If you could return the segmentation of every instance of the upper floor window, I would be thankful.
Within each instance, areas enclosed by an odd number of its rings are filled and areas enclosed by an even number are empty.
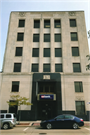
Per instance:
[[[44,34],[44,42],[50,42],[50,34]]]
[[[79,48],[77,47],[72,47],[72,56],[79,56]]]
[[[62,64],[55,64],[55,72],[62,72]]]
[[[80,63],[73,63],[73,72],[81,72],[81,70]]]
[[[34,28],[40,28],[40,20],[34,20]]]
[[[55,34],[55,42],[61,42],[61,34]]]
[[[21,72],[21,63],[14,63],[14,72]]]
[[[38,66],[40,65],[36,64],[32,64],[32,72],[38,72]]]
[[[71,41],[78,41],[77,32],[71,32]]]
[[[22,56],[22,52],[23,48],[21,47],[16,47],[16,51],[15,56]]]
[[[44,28],[50,28],[50,20],[44,20]]]
[[[19,90],[19,81],[13,81],[12,84],[12,92],[18,92]]]
[[[50,57],[50,48],[44,48],[44,54],[43,52],[44,56],[45,57]]]
[[[50,64],[43,64],[43,72],[50,72]]]
[[[55,48],[55,57],[62,57],[62,49],[60,48]]]
[[[83,92],[83,89],[82,82],[74,82],[75,88],[75,92]]]
[[[19,24],[18,27],[24,27],[25,25],[25,20],[19,20]]]
[[[24,37],[24,33],[17,33],[17,41],[23,41]]]
[[[76,19],[70,19],[70,27],[76,27]]]
[[[39,34],[33,34],[33,42],[39,42]]]
[[[32,57],[39,57],[39,48],[33,48],[32,55]]]
[[[54,20],[54,28],[61,28],[61,24],[60,20]]]

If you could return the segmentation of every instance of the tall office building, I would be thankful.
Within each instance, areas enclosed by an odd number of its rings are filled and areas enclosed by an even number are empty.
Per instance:
[[[90,72],[86,70],[86,65],[87,63],[86,56],[89,52],[86,27],[85,22],[84,11],[71,11],[55,12],[11,12],[8,30],[6,46],[3,65],[3,71],[1,74],[2,78],[1,79],[1,112],[13,112],[17,113],[17,111],[20,108],[16,106],[14,107],[9,107],[6,101],[11,100],[9,95],[18,95],[29,98],[29,101],[34,104],[30,106],[21,105],[21,120],[38,120],[51,118],[60,114],[66,113],[75,115],[84,118],[84,120],[89,120],[90,105],[86,104],[90,101]]]

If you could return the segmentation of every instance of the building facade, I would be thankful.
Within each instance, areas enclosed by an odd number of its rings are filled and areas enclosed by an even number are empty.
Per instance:
[[[15,106],[14,108],[8,106],[7,101],[11,100],[10,99],[10,95],[19,94],[20,96],[29,98],[29,101],[34,104],[31,106],[21,106],[21,120],[38,120],[51,118],[56,116],[60,114],[66,113],[74,115],[81,117],[85,120],[89,120],[90,108],[88,104],[87,104],[90,100],[90,95],[89,97],[90,89],[90,72],[86,70],[86,65],[87,63],[86,56],[89,52],[86,27],[85,22],[84,11],[64,11],[62,12],[11,12],[8,31],[6,46],[3,65],[3,71],[1,74],[1,109],[0,107],[1,112],[15,112],[15,113],[19,112],[19,107]]]

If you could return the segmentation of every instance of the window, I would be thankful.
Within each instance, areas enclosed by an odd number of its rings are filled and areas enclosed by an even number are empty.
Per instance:
[[[55,34],[55,42],[61,42],[61,34]]]
[[[60,48],[55,48],[55,57],[62,57],[62,49]]]
[[[33,34],[33,42],[39,42],[39,34]]]
[[[74,82],[75,88],[75,92],[83,92],[83,89],[82,82]]]
[[[50,42],[50,34],[44,34],[44,42]]]
[[[54,28],[61,28],[61,24],[60,20],[54,20]]]
[[[15,56],[22,56],[22,47],[16,47],[16,51]]]
[[[24,27],[25,25],[25,20],[19,20],[19,26],[17,27]]]
[[[39,57],[39,48],[33,48],[33,52],[32,50],[33,54],[32,52],[32,57]]]
[[[38,72],[38,66],[40,65],[36,64],[32,64],[32,72]]]
[[[50,57],[50,48],[44,48],[44,54],[43,52],[44,55],[42,56],[46,57]]]
[[[81,70],[80,63],[73,63],[73,72],[81,72]]]
[[[50,72],[50,64],[43,64],[43,72]]]
[[[76,19],[70,19],[70,27],[76,27]]]
[[[24,35],[24,33],[17,33],[17,41],[23,41]]]
[[[34,20],[34,28],[40,28],[40,20]]]
[[[13,81],[12,84],[12,92],[19,92],[19,81]]]
[[[72,56],[79,56],[79,48],[77,47],[72,47]]]
[[[65,115],[65,119],[73,119],[74,117],[70,115]]]
[[[78,41],[77,33],[76,32],[72,32],[71,35],[71,41]]]
[[[76,106],[76,114],[79,115],[85,115],[85,102],[83,101],[77,101],[75,102]]]
[[[14,72],[21,72],[21,63],[14,63]]]
[[[6,114],[6,118],[11,118],[11,115],[10,114]]]
[[[55,72],[62,72],[62,64],[55,64]]]
[[[64,119],[64,115],[60,115],[55,118],[57,119]]]
[[[1,113],[0,118],[4,118],[4,115],[2,114]]]
[[[50,28],[50,20],[44,20],[44,28]]]

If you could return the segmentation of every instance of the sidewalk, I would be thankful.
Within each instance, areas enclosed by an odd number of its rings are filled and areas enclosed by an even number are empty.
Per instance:
[[[17,124],[16,127],[25,126],[40,126],[40,122],[42,121],[20,121],[20,122],[19,124],[17,120]],[[86,126],[90,127],[90,121],[84,121],[84,126]]]

